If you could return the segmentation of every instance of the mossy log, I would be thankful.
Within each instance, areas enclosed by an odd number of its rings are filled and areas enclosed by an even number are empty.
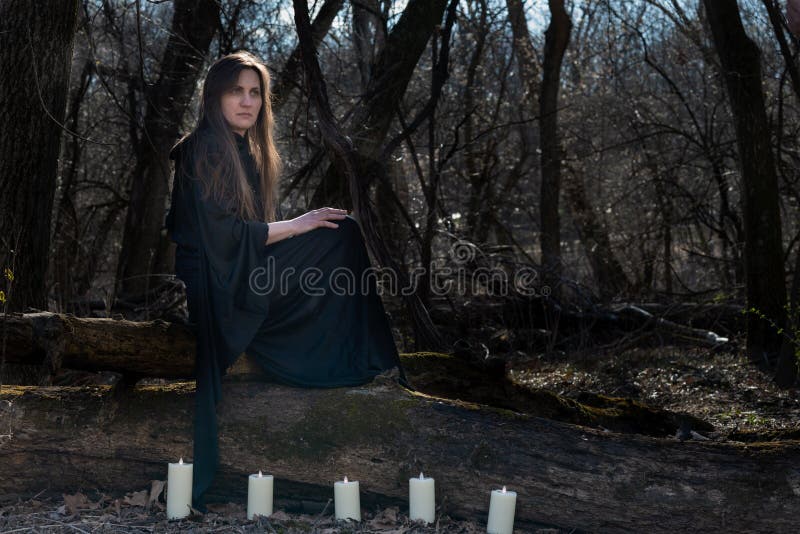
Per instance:
[[[80,318],[70,315],[43,312],[10,315],[7,320],[7,362],[41,365],[47,373],[55,374],[63,368],[93,371],[112,371],[122,373],[130,385],[143,377],[166,378],[192,378],[194,373],[195,339],[190,329],[185,325],[158,320],[143,322],[110,319]],[[533,391],[515,384],[508,378],[504,360],[481,361],[437,353],[415,353],[400,355],[412,385],[420,391],[438,396],[485,404],[572,423],[617,431],[659,436],[674,435],[679,428],[686,427],[702,431],[714,430],[710,425],[691,416],[664,411],[631,400],[618,398],[603,398],[601,402],[578,402],[547,391]],[[257,363],[245,356],[238,359],[229,373],[239,379],[258,379],[264,376]]]
[[[486,522],[490,490],[504,485],[518,492],[517,527],[525,533],[542,524],[600,532],[631,531],[661,532],[719,530],[786,532],[796,530],[800,491],[800,444],[796,442],[742,444],[686,441],[617,434],[480,405],[443,399],[405,390],[382,376],[366,386],[352,388],[308,389],[261,383],[225,383],[219,409],[221,470],[210,493],[211,501],[246,501],[246,475],[260,469],[276,475],[276,505],[281,508],[300,501],[322,503],[332,496],[332,483],[344,476],[360,481],[364,509],[392,505],[407,506],[408,478],[423,472],[437,479],[437,501],[450,516]],[[167,461],[191,457],[192,382],[155,386],[139,386],[115,392],[109,386],[67,387],[4,386],[0,399],[0,494],[33,494],[45,489],[68,492],[95,490],[120,493],[148,487],[151,479],[166,479]]]

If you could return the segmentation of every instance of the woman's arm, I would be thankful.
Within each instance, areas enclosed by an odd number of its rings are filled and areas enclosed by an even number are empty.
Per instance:
[[[332,221],[344,219],[348,211],[341,209],[325,207],[308,212],[291,220],[280,221],[269,223],[269,227],[266,244],[271,244],[280,240],[293,237],[302,234],[319,227],[338,228],[338,224]]]
[[[267,239],[265,245],[269,245],[276,242],[293,237],[298,233],[295,228],[295,224],[293,220],[284,220],[269,223],[269,229]]]

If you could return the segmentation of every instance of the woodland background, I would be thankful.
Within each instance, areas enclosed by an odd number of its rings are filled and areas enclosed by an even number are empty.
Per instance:
[[[413,392],[385,375],[360,388],[296,388],[266,383],[243,357],[227,373],[220,407],[221,465],[215,496],[223,506],[204,520],[212,526],[242,521],[246,471],[266,461],[279,478],[281,511],[301,513],[316,529],[330,502],[330,482],[346,474],[364,481],[368,525],[418,532],[405,516],[408,477],[436,470],[438,532],[482,532],[489,488],[507,485],[519,493],[515,524],[526,533],[541,527],[577,531],[796,531],[800,477],[798,359],[800,355],[800,184],[798,140],[800,0],[718,0],[284,0],[0,0],[0,335],[0,530],[113,526],[167,523],[159,508],[166,460],[190,455],[196,344],[187,319],[184,287],[173,275],[173,248],[163,226],[173,181],[169,150],[196,122],[198,92],[211,62],[241,48],[261,56],[272,74],[277,143],[286,165],[279,193],[288,218],[325,205],[355,210],[374,264],[400,272],[400,287],[422,267],[414,292],[383,295]],[[460,281],[445,268],[481,280],[442,293],[435,288]],[[39,495],[56,496],[49,514]],[[447,517],[470,520],[470,527],[455,525]]]
[[[195,123],[200,83],[212,59],[242,48],[261,56],[272,73],[278,144],[287,166],[280,188],[284,211],[291,217],[322,205],[358,209],[375,262],[407,272],[435,261],[469,268],[535,269],[537,287],[551,289],[548,299],[501,291],[496,281],[465,294],[435,295],[425,277],[412,296],[386,299],[410,347],[513,353],[585,347],[606,340],[608,313],[621,303],[639,303],[689,325],[710,328],[746,343],[747,354],[786,387],[796,382],[795,364],[800,181],[797,139],[800,86],[796,41],[787,28],[783,5],[773,0],[687,2],[680,0],[411,0],[295,1],[215,0],[133,1],[3,2],[0,38],[0,234],[6,311],[46,310],[84,315],[179,320],[186,315],[163,224],[172,182],[168,148]],[[294,18],[299,5],[311,15],[308,28]],[[698,306],[707,311],[698,318],[685,315]],[[584,326],[570,332],[572,319]]]

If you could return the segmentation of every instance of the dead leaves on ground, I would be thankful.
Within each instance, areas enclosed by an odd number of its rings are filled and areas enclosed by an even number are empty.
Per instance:
[[[90,500],[86,495],[80,492],[71,495],[67,494],[62,494],[64,502],[56,511],[62,515],[80,517],[82,512],[101,510],[121,518],[123,507],[139,507],[148,511],[155,509],[162,512],[165,508],[162,496],[167,481],[159,480],[152,480],[150,489],[127,493],[123,498],[112,499],[104,494],[95,502]]]
[[[165,508],[164,497],[165,481],[153,480],[149,489],[130,492],[121,498],[111,498],[102,493],[95,501],[80,491],[74,494],[62,494],[63,504],[48,515],[51,520],[57,519],[66,527],[71,521],[79,522],[83,525],[113,525],[125,532],[132,525],[151,530],[164,528],[169,532],[183,532],[187,527],[191,530],[198,528],[233,528],[237,531],[278,532],[295,533],[312,531],[319,534],[338,534],[342,532],[393,534],[419,534],[437,532],[441,533],[474,534],[485,532],[485,528],[475,523],[454,521],[447,517],[441,518],[433,525],[425,525],[417,521],[412,521],[395,506],[372,513],[365,511],[361,522],[336,520],[330,513],[322,515],[290,514],[278,509],[269,517],[256,517],[252,522],[246,519],[246,506],[239,503],[210,503],[206,514],[195,514],[182,521],[167,521],[164,515]],[[47,505],[33,499],[25,503],[27,508],[40,509]],[[0,509],[0,530],[3,530],[2,511]]]

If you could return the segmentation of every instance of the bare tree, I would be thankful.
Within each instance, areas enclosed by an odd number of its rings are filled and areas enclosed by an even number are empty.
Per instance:
[[[746,34],[736,0],[703,0],[715,47],[721,62],[735,126],[743,188],[742,195],[745,235],[745,266],[747,306],[756,312],[748,315],[747,330],[747,352],[752,360],[761,362],[766,354],[778,352],[780,346],[780,336],[777,330],[784,325],[786,296],[782,242],[782,233],[776,169],[770,141],[770,135],[764,101],[759,48]],[[759,318],[756,314],[765,316],[767,320]],[[771,321],[778,327],[770,326]]]

